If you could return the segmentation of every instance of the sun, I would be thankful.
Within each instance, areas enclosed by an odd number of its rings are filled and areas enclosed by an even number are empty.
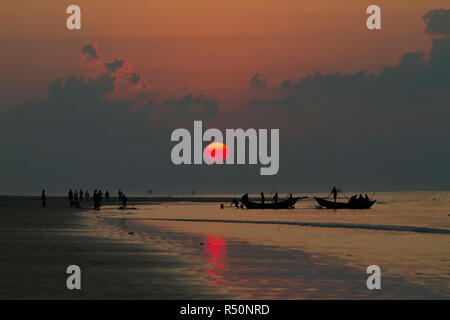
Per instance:
[[[205,148],[204,153],[205,158],[210,164],[215,163],[225,163],[225,162],[229,155],[229,150],[225,144],[218,142],[214,142],[210,144]]]

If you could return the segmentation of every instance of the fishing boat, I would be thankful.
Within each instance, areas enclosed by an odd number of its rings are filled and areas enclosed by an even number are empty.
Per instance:
[[[284,200],[283,200],[276,202],[270,202],[264,203],[251,201],[248,196],[246,193],[241,199],[242,204],[248,209],[284,209],[293,208],[298,199],[308,198],[306,197],[290,197]]]
[[[360,201],[356,201],[352,203],[346,203],[330,201],[326,200],[322,198],[314,197],[314,198],[320,206],[324,207],[328,209],[369,209],[376,201],[377,200]]]

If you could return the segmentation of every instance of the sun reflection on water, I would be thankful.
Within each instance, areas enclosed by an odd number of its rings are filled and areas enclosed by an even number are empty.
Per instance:
[[[209,284],[215,286],[219,286],[223,285],[224,276],[224,272],[225,262],[227,250],[225,241],[221,238],[217,237],[208,237],[206,241],[205,250],[205,260],[208,266],[209,267],[205,270],[207,277],[211,280]]]

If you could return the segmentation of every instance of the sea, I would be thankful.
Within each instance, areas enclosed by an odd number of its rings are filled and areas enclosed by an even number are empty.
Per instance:
[[[335,210],[321,208],[314,199],[315,194],[294,194],[308,197],[297,202],[295,208],[279,210],[251,210],[234,208],[229,202],[213,202],[179,201],[130,203],[125,210],[120,209],[118,204],[105,205],[97,218],[98,232],[102,236],[137,242],[150,248],[158,248],[189,262],[188,272],[197,275],[203,284],[240,299],[450,299],[450,191],[422,192],[382,192],[375,194],[376,203],[369,210]],[[379,276],[379,289],[372,286],[375,276]],[[379,269],[379,275],[374,275],[372,265]],[[341,196],[338,201],[348,201]],[[236,195],[220,195],[231,198]]]

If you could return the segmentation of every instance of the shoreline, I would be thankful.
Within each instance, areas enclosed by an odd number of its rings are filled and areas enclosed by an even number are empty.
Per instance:
[[[165,194],[143,195],[134,196],[132,195],[127,195],[129,204],[133,203],[137,204],[141,203],[182,202],[196,202],[203,203],[223,202],[227,205],[234,199],[240,199],[244,193],[239,193],[232,196],[231,193],[207,194],[198,193],[200,194]],[[450,190],[417,190],[409,191],[397,190],[395,191],[382,191],[376,192],[376,198],[382,198],[382,194],[396,194],[401,195],[406,193],[421,194],[429,195],[431,192],[437,196],[440,194],[448,194]],[[14,195],[0,194],[0,202],[5,201],[36,201],[40,200],[40,195]],[[293,193],[294,196],[308,196],[308,198],[301,201],[316,203],[313,197],[327,196],[328,192],[303,192]],[[68,197],[65,195],[47,195],[47,200],[65,201]],[[104,202],[103,205],[119,204],[117,195],[111,195],[109,203]],[[261,199],[259,193],[249,194],[250,200],[258,202]],[[346,194],[368,193],[370,196],[373,191],[346,191]],[[339,199],[345,202],[349,199],[338,194],[338,199]],[[279,192],[280,196],[280,200],[288,192]],[[269,200],[269,194],[266,194],[266,200]]]

